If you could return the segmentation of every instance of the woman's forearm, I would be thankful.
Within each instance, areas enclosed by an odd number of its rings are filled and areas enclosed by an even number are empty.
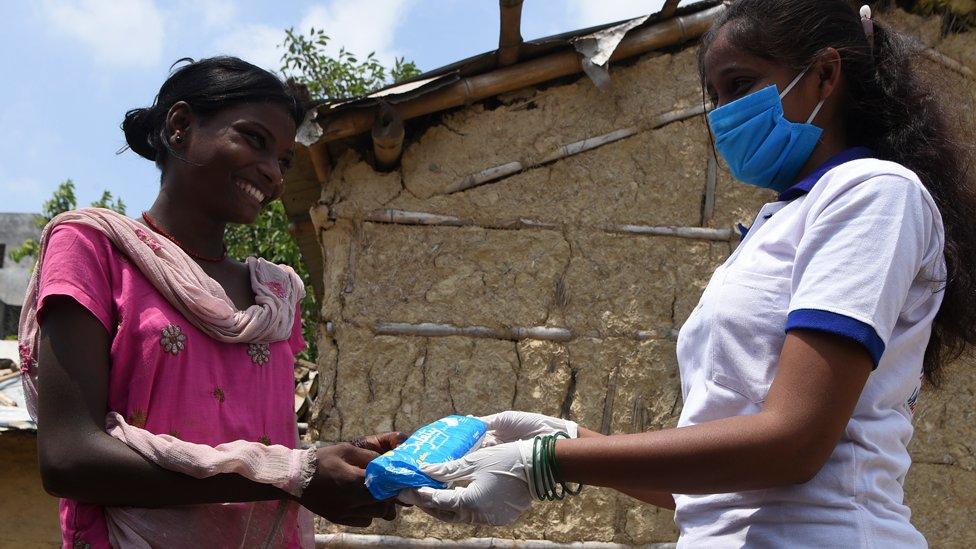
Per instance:
[[[620,486],[617,490],[638,500],[660,507],[673,510],[675,506],[673,495],[669,492],[642,489],[631,486]],[[578,430],[578,437],[582,439],[585,438],[607,438],[602,434],[585,428],[580,426]]]
[[[709,494],[761,489],[807,482],[817,473],[835,449],[852,414],[871,370],[871,357],[859,344],[841,336],[813,331],[795,330],[787,335],[780,358],[779,370],[759,413],[725,418],[688,427],[636,434],[558,441],[556,455],[563,480],[610,487],[622,490],[630,488],[674,493]]]
[[[288,493],[271,485],[258,483],[236,474],[221,474],[201,479],[164,469],[151,462],[121,442],[104,433],[93,433],[84,451],[54,451],[62,455],[47,455],[42,461],[42,477],[46,489],[54,495],[94,504],[113,506],[153,507],[176,505],[256,501],[292,498]]]
[[[559,440],[556,453],[563,480],[613,488],[626,493],[633,490],[635,497],[644,492],[685,493],[716,493],[758,489],[804,482],[811,474],[808,462],[796,454],[797,445],[786,439],[789,433],[772,414],[760,413],[755,415],[734,417],[684,428],[598,438],[582,436],[573,440]]]

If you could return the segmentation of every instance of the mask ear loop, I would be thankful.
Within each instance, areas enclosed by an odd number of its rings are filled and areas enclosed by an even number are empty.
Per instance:
[[[810,65],[795,77],[791,83],[779,95],[780,99],[786,98],[784,97],[789,94],[789,93],[810,69],[813,65]]]
[[[814,110],[806,122],[806,124],[811,124],[816,117],[818,115],[826,100],[826,98],[822,98],[818,103]]]
[[[796,85],[810,69],[813,65],[810,65],[799,74],[793,80],[780,95],[780,99],[784,98]],[[806,124],[810,124],[817,116],[822,108],[827,98],[823,98],[818,103],[809,118],[807,119]]]

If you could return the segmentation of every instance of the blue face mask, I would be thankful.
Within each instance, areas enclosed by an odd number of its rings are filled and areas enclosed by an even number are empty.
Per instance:
[[[806,123],[794,123],[784,117],[782,100],[806,73],[809,68],[798,75],[781,94],[777,94],[776,86],[772,85],[734,101],[711,112],[708,117],[718,151],[726,161],[735,177],[743,182],[780,191],[787,189],[812,153],[822,133],[822,129],[811,124],[823,105],[825,98],[820,101]]]

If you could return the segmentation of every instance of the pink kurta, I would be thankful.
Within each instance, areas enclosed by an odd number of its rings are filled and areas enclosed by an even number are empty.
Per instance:
[[[296,448],[297,430],[294,412],[294,355],[305,347],[298,310],[290,339],[269,344],[235,344],[218,342],[197,329],[162,297],[141,272],[96,229],[76,224],[64,224],[55,228],[50,237],[40,278],[38,316],[42,325],[46,297],[53,295],[68,295],[92,313],[111,335],[108,409],[122,415],[128,423],[158,434],[169,434],[183,440],[213,446],[238,439]],[[103,507],[62,499],[59,508],[64,547],[110,547]],[[252,504],[214,505],[208,520],[245,520]],[[296,513],[288,514],[282,529],[290,546],[298,546],[298,529]],[[221,547],[223,539],[200,540],[202,546]]]

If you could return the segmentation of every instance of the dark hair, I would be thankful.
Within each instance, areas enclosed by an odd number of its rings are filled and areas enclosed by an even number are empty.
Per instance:
[[[248,102],[261,102],[281,105],[292,117],[297,127],[303,122],[306,110],[304,104],[288,86],[272,73],[236,57],[220,56],[194,61],[189,58],[179,59],[173,66],[183,62],[188,62],[171,73],[160,89],[152,106],[147,108],[138,108],[127,111],[121,126],[129,148],[141,156],[154,161],[162,168],[167,153],[172,153],[165,131],[165,119],[171,107],[179,101],[185,101],[198,116],[206,116],[233,105]]]
[[[912,63],[924,49],[912,39],[901,35],[875,20],[872,44],[853,5],[844,0],[739,0],[731,3],[703,38],[699,56],[699,71],[704,82],[703,56],[723,26],[728,27],[727,36],[732,46],[753,55],[789,66],[799,72],[811,64],[828,46],[838,50],[848,89],[844,107],[848,144],[869,146],[880,159],[894,161],[916,172],[940,210],[945,229],[945,258],[949,277],[936,288],[945,292],[924,357],[923,370],[929,380],[936,383],[941,366],[960,355],[966,344],[976,342],[976,190],[970,178],[971,151],[964,147],[930,82],[923,82]]]

